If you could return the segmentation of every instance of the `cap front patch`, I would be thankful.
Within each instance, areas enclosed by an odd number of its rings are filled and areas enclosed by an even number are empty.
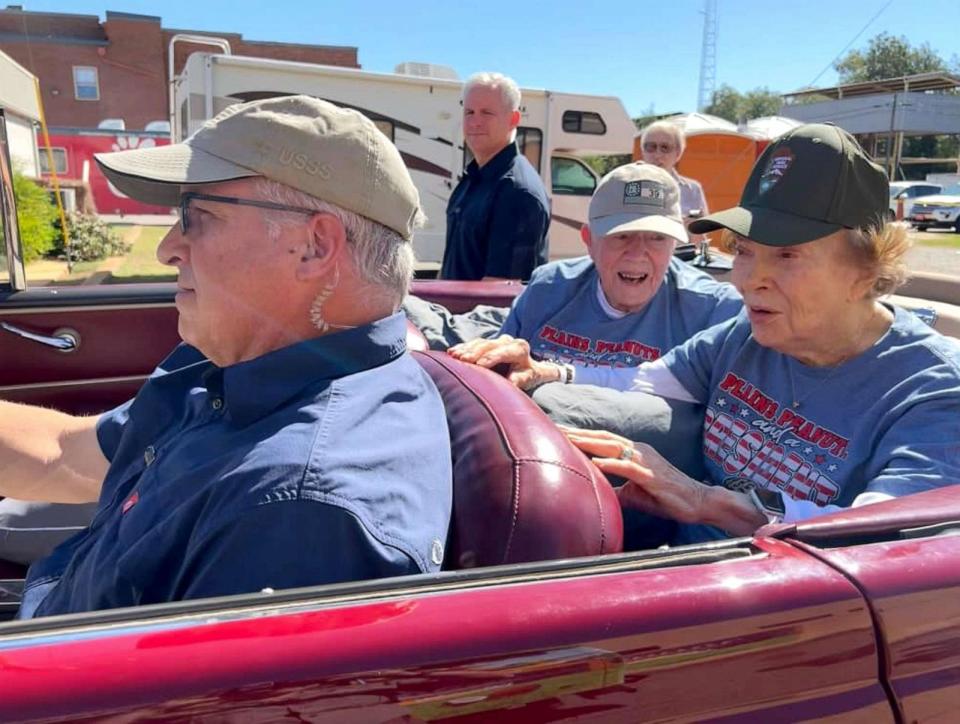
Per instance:
[[[781,148],[773,154],[767,163],[760,180],[759,185],[759,194],[767,193],[779,183],[789,170],[794,160],[794,155],[789,148]]]
[[[626,183],[624,187],[623,205],[638,205],[656,209],[666,209],[666,188],[660,183],[655,181],[641,180]]]

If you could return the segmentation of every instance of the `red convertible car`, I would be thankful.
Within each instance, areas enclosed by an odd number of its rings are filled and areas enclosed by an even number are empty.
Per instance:
[[[753,721],[954,722],[960,712],[960,484],[799,523],[762,528],[752,537],[702,545],[623,553],[620,510],[607,482],[528,399],[491,372],[463,366],[440,354],[417,352],[444,397],[453,438],[455,486],[454,520],[443,573],[246,595],[13,622],[22,569],[0,562],[0,721],[104,721],[519,722]],[[0,246],[0,398],[89,413],[105,409],[133,395],[153,366],[178,342],[172,285],[26,288],[9,185],[0,177],[3,222]],[[420,282],[416,291],[457,311],[481,302],[507,304],[519,287],[511,284]],[[926,297],[947,325],[956,323],[956,299]],[[925,289],[956,293],[956,281],[932,279]]]

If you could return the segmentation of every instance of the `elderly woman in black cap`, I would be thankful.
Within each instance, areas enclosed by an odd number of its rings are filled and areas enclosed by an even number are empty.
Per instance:
[[[905,229],[884,222],[888,198],[887,176],[846,132],[832,125],[811,124],[799,127],[772,144],[759,159],[744,190],[740,205],[693,222],[694,233],[721,229],[735,256],[732,280],[744,297],[744,314],[702,332],[658,360],[633,369],[576,368],[573,381],[643,391],[706,405],[702,452],[708,480],[695,481],[671,466],[653,449],[607,432],[568,429],[568,438],[594,458],[601,471],[628,479],[619,492],[622,505],[681,522],[678,542],[694,542],[732,535],[748,535],[767,522],[797,521],[837,509],[874,502],[960,481],[960,344],[935,332],[911,313],[880,300],[903,280],[902,256],[908,245]]]

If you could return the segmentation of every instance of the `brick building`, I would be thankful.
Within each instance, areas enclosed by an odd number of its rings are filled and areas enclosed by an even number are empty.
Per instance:
[[[108,118],[123,119],[127,130],[141,130],[151,121],[168,120],[168,49],[170,40],[174,35],[183,33],[223,38],[230,42],[232,54],[359,68],[356,47],[276,43],[245,40],[240,34],[162,28],[160,17],[108,11],[102,24],[97,16],[23,11],[19,5],[0,9],[0,48],[39,79],[48,126],[94,129],[100,121]],[[214,51],[211,46],[178,43],[175,47],[175,70],[179,72],[188,54],[199,50]]]

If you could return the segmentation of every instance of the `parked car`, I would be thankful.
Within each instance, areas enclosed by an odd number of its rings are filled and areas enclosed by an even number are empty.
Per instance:
[[[922,182],[901,181],[890,183],[890,205],[891,217],[896,217],[898,210],[899,201],[903,203],[903,218],[908,218],[917,197],[939,193],[943,187],[937,184]]]
[[[916,198],[908,218],[916,226],[919,231],[924,231],[930,228],[954,228],[955,232],[960,233],[960,183],[944,189],[942,193]]]
[[[420,352],[418,359],[439,384],[450,414],[455,466],[454,527],[442,573],[287,590],[0,623],[0,721],[487,722],[783,721],[802,719],[882,722],[955,721],[960,686],[960,484],[806,521],[762,528],[751,537],[659,550],[620,553],[621,523],[615,497],[593,467],[521,393],[491,372],[461,365],[442,355]],[[93,414],[128,398],[178,339],[173,283],[29,288],[25,281],[12,202],[0,177],[0,398]],[[416,293],[458,311],[482,303],[507,304],[521,288],[511,282],[417,282]],[[0,616],[13,616],[23,569],[0,563]]]

